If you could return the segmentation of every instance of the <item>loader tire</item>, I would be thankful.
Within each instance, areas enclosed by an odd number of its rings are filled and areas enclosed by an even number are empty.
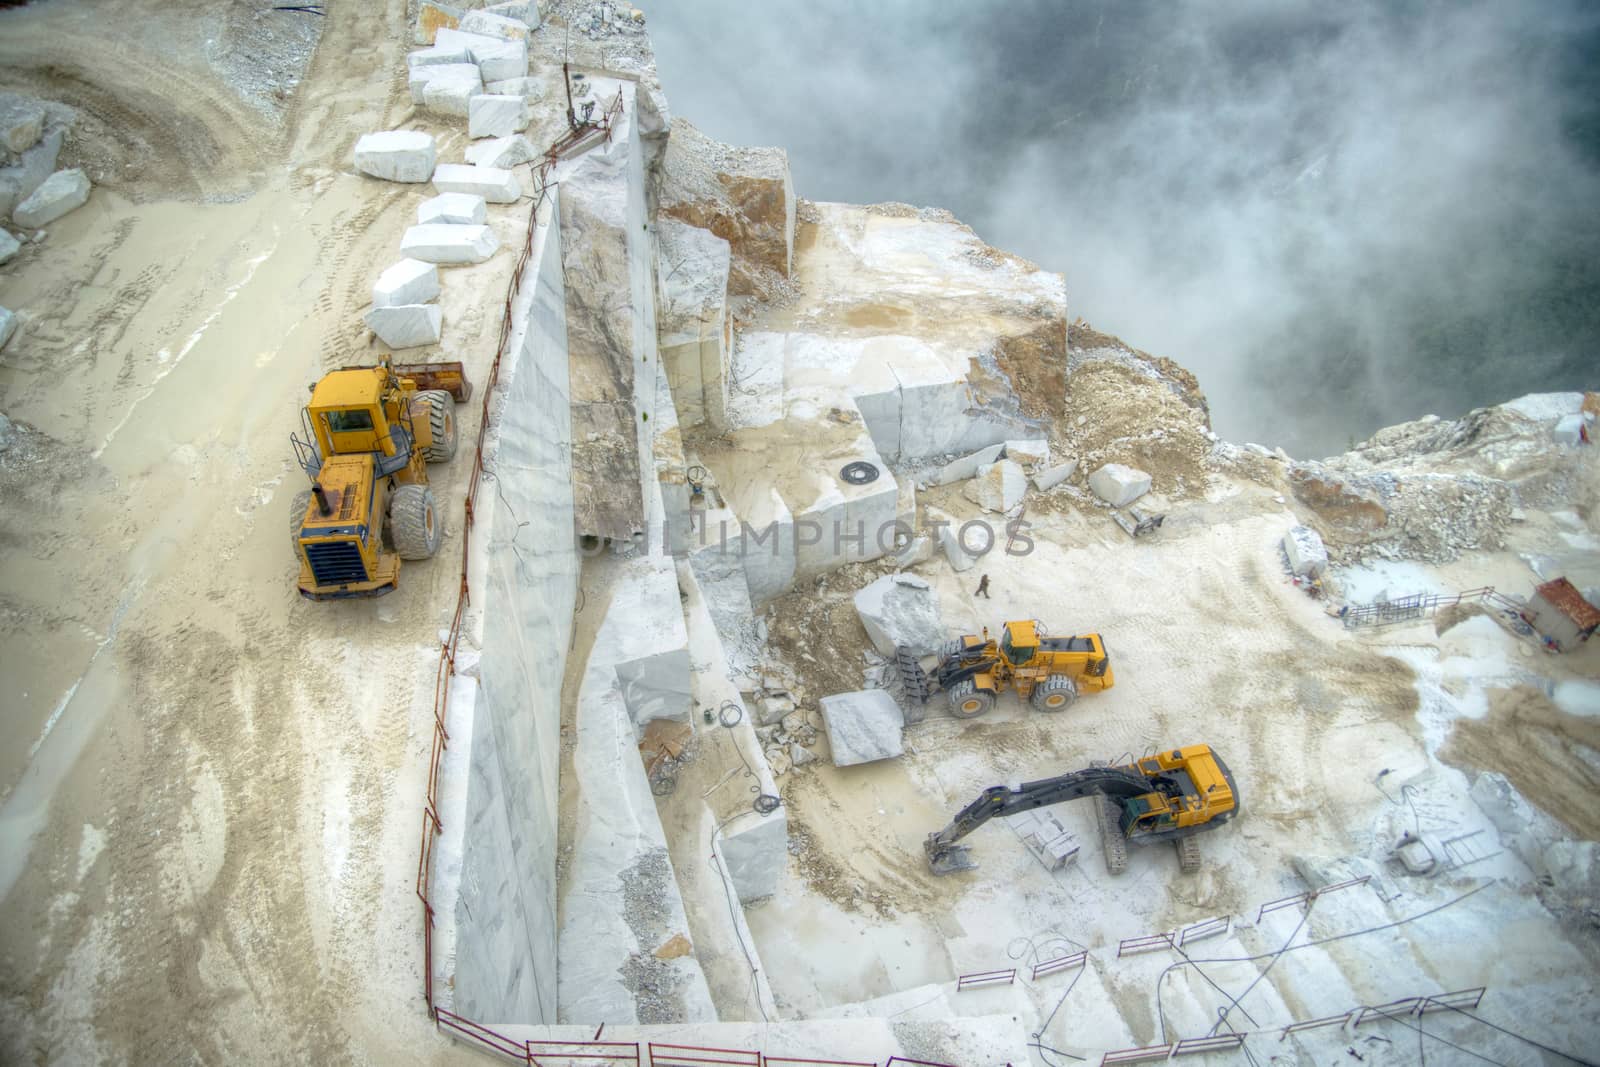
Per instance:
[[[978,689],[974,681],[969,679],[958,684],[949,691],[949,702],[952,714],[956,718],[967,719],[979,717],[988,712],[993,706],[995,699],[993,692]]]
[[[1066,710],[1077,698],[1077,688],[1073,679],[1065,675],[1058,674],[1049,676],[1044,682],[1036,686],[1030,699],[1035,710],[1052,713]]]
[[[302,490],[296,494],[291,502],[289,518],[289,530],[291,541],[291,548],[297,560],[300,558],[300,532],[313,495],[310,490]]]
[[[401,485],[392,496],[389,512],[389,523],[396,550],[402,560],[419,560],[431,558],[439,549],[443,535],[443,523],[437,511],[431,489],[422,485]]]
[[[429,463],[449,462],[457,450],[458,434],[454,411],[455,403],[451,393],[440,390],[428,390],[417,393],[416,400],[426,409],[431,432],[431,444],[422,450],[425,460]]]

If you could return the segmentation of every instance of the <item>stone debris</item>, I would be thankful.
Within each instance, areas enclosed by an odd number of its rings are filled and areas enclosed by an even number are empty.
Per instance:
[[[1007,513],[1021,503],[1027,487],[1027,479],[1021,467],[1007,459],[979,468],[977,474],[962,490],[962,495],[990,512]]]
[[[354,151],[355,168],[365,175],[394,182],[417,183],[430,181],[436,162],[435,138],[423,131],[394,130],[365,134],[357,141]]]
[[[1088,480],[1091,490],[1100,498],[1114,507],[1124,507],[1148,492],[1151,486],[1151,477],[1148,473],[1122,464],[1110,463],[1101,467],[1090,475]]]
[[[89,200],[90,181],[81,169],[74,168],[55,172],[20,203],[13,211],[13,218],[17,225],[31,229],[38,229],[82,206]]]
[[[437,265],[414,258],[405,258],[387,268],[374,283],[372,301],[374,307],[387,307],[422,304],[435,300],[440,291]]]
[[[0,167],[0,218],[10,215],[14,207],[32,193],[53,174],[68,130],[77,115],[72,109],[54,103],[44,103],[43,107],[45,112],[43,131],[32,146],[12,157],[0,152],[0,160],[15,159],[8,165]]]
[[[525,15],[521,18],[514,18],[484,10],[473,10],[465,13],[458,24],[461,31],[488,36],[492,36],[511,41],[527,41],[530,28]],[[533,5],[523,4],[524,13]]]
[[[464,164],[440,164],[433,174],[433,183],[438,192],[457,192],[481,196],[490,203],[514,203],[522,196],[522,189],[517,176],[511,170]]]
[[[895,555],[896,565],[903,568],[915,566],[932,558],[933,550],[933,544],[931,538],[924,536],[918,536],[913,539]]]
[[[936,594],[928,582],[916,576],[902,573],[883,576],[858,591],[854,597],[854,606],[874,648],[883,656],[892,657],[899,646],[909,647],[918,656],[931,654],[941,647],[947,637]]]
[[[904,725],[903,711],[887,691],[879,689],[850,692],[823,697],[820,703],[829,738],[833,761],[836,766],[847,766],[900,756],[903,752],[902,733]]]
[[[466,103],[472,95],[482,92],[481,75],[476,65],[469,62],[421,66],[413,69],[407,78],[413,102],[437,111],[442,107],[455,107],[455,101],[458,96],[462,99],[460,115],[466,116]],[[428,88],[439,83],[440,89],[436,96],[437,106],[428,102]]]
[[[15,313],[5,307],[0,307],[0,348],[3,348],[13,335],[17,326],[17,321]]]
[[[525,135],[516,134],[491,139],[469,146],[465,154],[468,163],[491,168],[508,169],[536,158],[537,151]]]
[[[46,117],[45,109],[39,102],[13,93],[0,93],[0,150],[19,155],[36,145],[43,134]]]
[[[1315,530],[1305,526],[1298,525],[1293,527],[1284,535],[1283,546],[1293,574],[1300,577],[1318,578],[1325,572],[1329,562],[1327,552],[1322,540]]]
[[[483,95],[470,96],[468,112],[469,126],[468,130],[470,138],[507,137],[525,129],[530,121],[525,99],[519,95]]]
[[[450,192],[440,194],[425,201],[418,206],[417,219],[419,224],[483,225],[487,219],[486,203],[483,197],[471,194]]]
[[[442,329],[442,312],[437,304],[412,304],[374,308],[366,314],[365,321],[382,342],[395,350],[439,343]]]
[[[491,228],[485,225],[469,226],[431,224],[410,227],[402,239],[401,250],[404,255],[429,263],[451,265],[480,263],[491,257],[499,247],[498,239]]]
[[[788,752],[792,766],[801,768],[818,760],[816,754],[809,748],[797,742],[790,744]]]
[[[0,264],[7,262],[20,250],[21,244],[16,238],[4,229],[0,229]]]
[[[1020,465],[1031,465],[1048,463],[1050,453],[1048,440],[1039,439],[1037,440],[1009,440],[1004,443],[1005,457]]]
[[[1006,448],[1005,444],[1001,443],[987,447],[976,452],[956,459],[946,464],[929,479],[929,484],[935,486],[951,484],[974,477],[979,469],[997,462]]]
[[[1070,460],[1063,463],[1037,471],[1033,476],[1034,486],[1041,491],[1048,491],[1070,478],[1077,468],[1077,460]]]

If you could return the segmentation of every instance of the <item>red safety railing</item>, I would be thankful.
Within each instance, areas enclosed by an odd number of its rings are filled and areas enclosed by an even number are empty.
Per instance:
[[[1013,983],[1017,973],[1016,968],[1011,969],[980,972],[958,976],[957,991],[996,985],[1009,985]]]
[[[648,1043],[649,1058],[651,1067],[761,1067],[762,1055],[759,1051],[658,1043]]]
[[[630,1064],[639,1067],[641,1060],[640,1045],[636,1042],[572,1041],[530,1040],[526,1042],[530,1064],[540,1067],[554,1067],[558,1064],[569,1064],[581,1061],[599,1060],[618,1065]]]
[[[564,153],[594,133],[608,140],[624,103],[620,89],[599,122],[580,125],[549,149],[535,166],[536,191],[524,238],[507,290],[495,353],[482,389],[482,406],[465,500],[458,596],[450,628],[441,646],[434,687],[433,724],[421,834],[416,890],[424,911],[424,994],[428,1012],[438,1021],[440,1009],[435,1005],[432,953],[433,906],[430,899],[433,843],[443,827],[438,808],[439,774],[443,753],[450,739],[446,727],[450,690],[465,612],[470,603],[469,564],[470,535],[475,519],[477,494],[485,472],[483,450],[491,416],[492,399],[513,327],[513,306],[522,289],[523,278],[538,228],[539,213],[549,195],[549,173]],[[448,1027],[460,1035],[493,1034],[488,1028],[449,1013]],[[478,1036],[479,1043],[504,1054],[511,1054]]]
[[[1258,910],[1257,923],[1266,914],[1285,908],[1309,903],[1321,895],[1344,889],[1367,884],[1370,880],[1371,875],[1363,875],[1356,878],[1330,884],[1302,893],[1272,901],[1260,906]]]
[[[1041,962],[1033,966],[1029,980],[1035,981],[1042,977],[1083,966],[1086,962],[1087,956],[1087,951],[1081,951]]]
[[[782,1064],[789,1065],[801,1065],[801,1067],[878,1067],[876,1061],[865,1062],[853,1061],[847,1061],[807,1058],[773,1057],[763,1055],[763,1064],[768,1065]]]

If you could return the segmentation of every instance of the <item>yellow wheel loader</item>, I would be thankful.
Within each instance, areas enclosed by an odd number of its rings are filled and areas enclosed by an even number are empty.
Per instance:
[[[400,368],[385,364],[334,370],[311,387],[311,401],[302,411],[302,434],[290,435],[300,465],[311,480],[311,487],[297,494],[291,505],[290,529],[293,548],[300,561],[298,587],[303,596],[315,600],[380,596],[396,588],[401,561],[432,558],[443,539],[443,521],[428,482],[426,464],[448,462],[457,448],[454,406],[471,392],[459,363],[410,365]]]
[[[1171,840],[1178,848],[1181,870],[1187,873],[1198,870],[1200,858],[1195,835],[1219,828],[1239,813],[1239,794],[1227,765],[1205,744],[1159,752],[1122,767],[1098,766],[1012,787],[999,785],[984,790],[978,798],[961,810],[947,827],[925,839],[925,851],[935,875],[975,869],[968,847],[957,843],[989,820],[1089,796],[1098,798],[1099,822],[1107,869],[1113,876],[1126,870],[1127,846]]]
[[[1100,634],[1063,637],[1044,637],[1036,620],[1008,621],[997,643],[985,628],[981,636],[967,634],[948,643],[932,671],[924,671],[911,649],[897,649],[896,666],[908,706],[921,707],[935,692],[945,693],[954,717],[974,718],[990,711],[998,695],[1010,688],[1040,711],[1055,712],[1068,708],[1083,690],[1101,691],[1113,687],[1114,675]]]

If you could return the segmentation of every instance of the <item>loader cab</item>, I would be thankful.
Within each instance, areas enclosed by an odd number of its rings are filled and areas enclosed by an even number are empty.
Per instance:
[[[1031,621],[1008,622],[1002,632],[1001,651],[1006,660],[1014,666],[1019,666],[1027,663],[1037,654],[1039,643],[1036,625]]]
[[[315,385],[307,411],[312,431],[323,456],[364,453],[380,453],[386,457],[396,456],[401,444],[385,416],[384,393],[389,376],[383,368],[362,368],[331,372]]]

